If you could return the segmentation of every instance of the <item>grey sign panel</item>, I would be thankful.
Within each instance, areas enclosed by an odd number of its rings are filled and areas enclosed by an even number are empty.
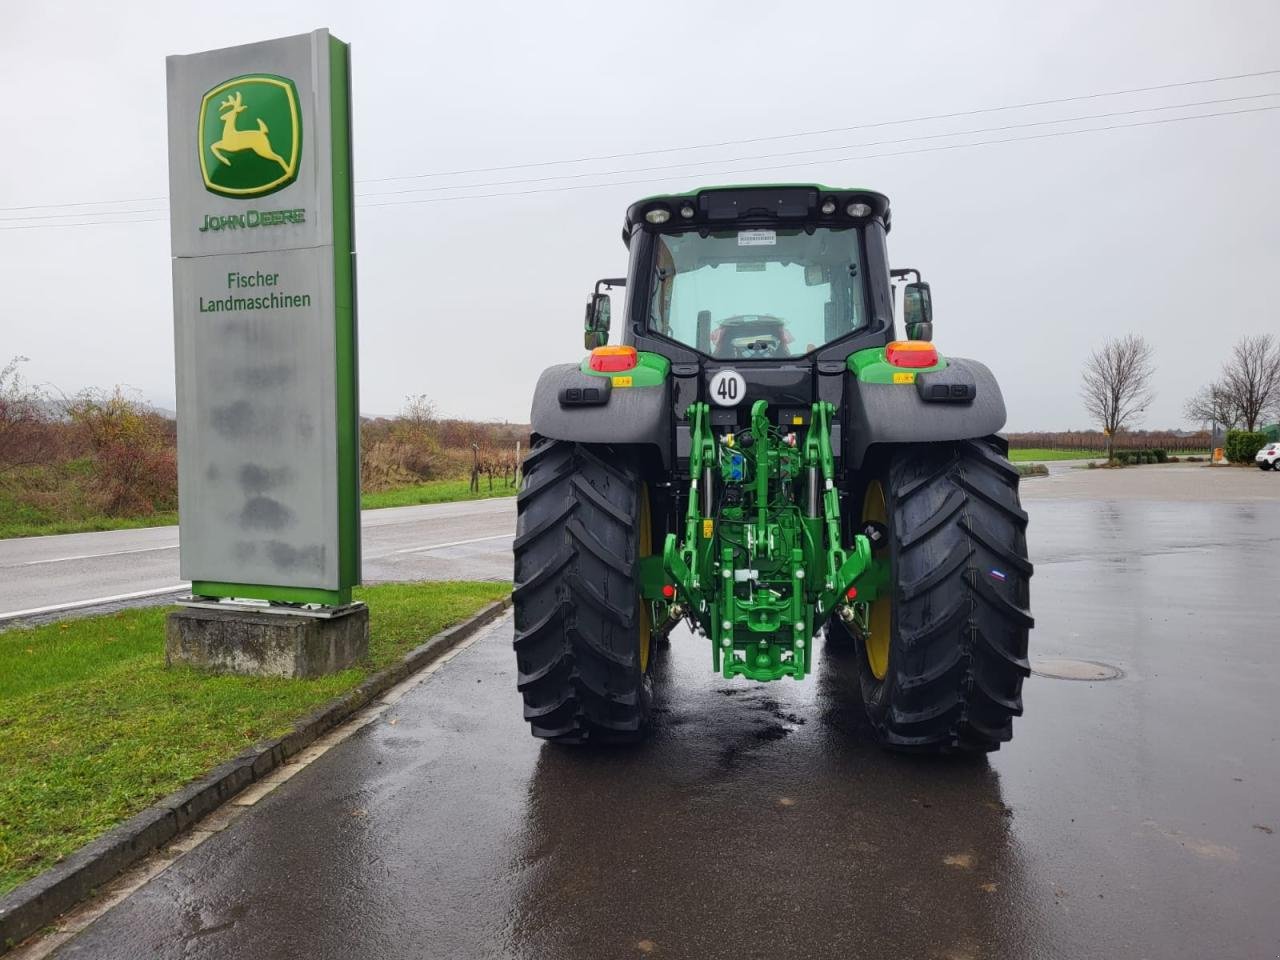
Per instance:
[[[359,579],[358,474],[353,288],[354,272],[350,222],[349,109],[346,46],[320,32],[168,59],[171,230],[178,410],[179,502],[182,576],[208,594],[315,601],[300,590],[326,591],[322,603],[342,602]],[[335,193],[344,198],[335,212]]]
[[[181,573],[185,579],[252,584],[277,584],[338,589],[337,513],[332,253],[323,246],[300,250],[175,259],[173,268],[178,386]],[[264,281],[261,286],[239,287],[244,280]]]

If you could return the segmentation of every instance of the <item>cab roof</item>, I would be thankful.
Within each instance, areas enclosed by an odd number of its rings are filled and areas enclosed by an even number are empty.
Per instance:
[[[624,242],[628,242],[634,227],[647,222],[662,230],[697,225],[796,221],[837,224],[875,220],[881,222],[888,232],[891,224],[890,203],[884,194],[863,188],[842,188],[816,184],[748,184],[705,187],[682,193],[650,196],[633,203],[627,210],[623,233]],[[666,211],[667,219],[661,222],[645,221],[655,211]],[[855,203],[868,208],[851,215],[848,208]]]

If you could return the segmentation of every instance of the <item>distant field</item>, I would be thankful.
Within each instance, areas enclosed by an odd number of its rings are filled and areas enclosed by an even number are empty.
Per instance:
[[[1101,450],[1068,451],[1039,448],[1015,448],[1010,450],[1010,460],[1014,462],[1049,461],[1105,458],[1106,452]]]
[[[58,464],[19,467],[0,476],[0,539],[8,538],[142,527],[177,523],[177,511],[161,509],[149,514],[122,517],[105,515],[92,483],[90,461],[83,458]]]
[[[378,492],[362,494],[362,507],[366,510],[467,500],[515,496],[518,489],[514,486],[507,486],[503,480],[495,480],[491,491],[487,478],[481,478],[479,492],[471,492],[468,479],[429,481],[425,483]]]
[[[58,518],[56,511],[33,508],[0,490],[0,539],[170,525],[177,524],[177,511],[162,511],[147,515],[123,518],[94,514]],[[491,492],[486,478],[481,478],[480,492],[471,492],[468,480],[439,480],[385,491],[363,494],[362,509],[369,510],[412,505],[515,496],[516,488],[496,479]]]

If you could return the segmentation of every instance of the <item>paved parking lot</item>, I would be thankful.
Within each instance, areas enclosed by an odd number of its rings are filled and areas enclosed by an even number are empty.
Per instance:
[[[889,756],[869,744],[849,657],[827,647],[807,681],[759,685],[713,677],[705,641],[678,633],[659,667],[656,735],[636,749],[604,753],[553,748],[526,736],[514,683],[510,620],[500,623],[370,724],[310,765],[63,946],[58,957],[555,958],[1139,958],[1274,957],[1280,950],[1280,634],[1268,619],[1280,580],[1280,476],[1189,465],[1062,473],[1024,485],[1033,560],[1034,657],[1092,660],[1119,668],[1121,678],[1100,683],[1030,677],[1013,742],[986,761],[940,761]]]

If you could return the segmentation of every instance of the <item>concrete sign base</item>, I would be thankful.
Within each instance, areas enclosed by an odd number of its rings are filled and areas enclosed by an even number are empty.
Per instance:
[[[369,645],[369,610],[363,603],[355,603],[318,617],[305,613],[253,612],[241,607],[226,609],[187,607],[169,614],[166,626],[166,665],[187,665],[222,673],[295,678],[309,678],[335,673],[350,667],[367,656]]]

